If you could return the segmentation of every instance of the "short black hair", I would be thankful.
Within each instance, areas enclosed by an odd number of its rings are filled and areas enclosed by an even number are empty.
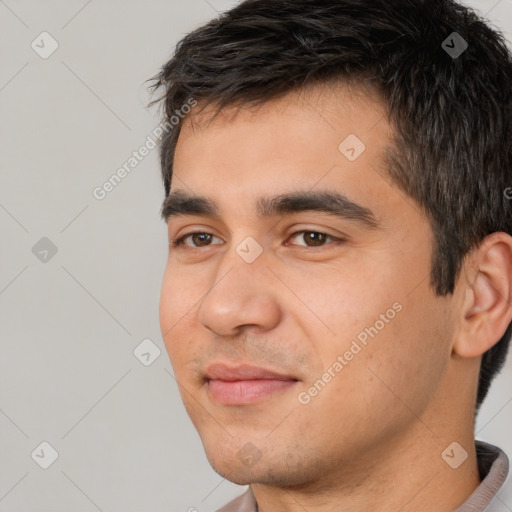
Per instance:
[[[225,107],[257,105],[310,85],[337,82],[370,87],[382,100],[394,131],[392,143],[385,154],[386,170],[392,183],[416,201],[430,222],[434,235],[430,283],[437,295],[452,294],[465,256],[489,234],[500,231],[512,234],[512,220],[509,191],[512,180],[512,59],[503,34],[470,9],[450,0],[253,0],[247,0],[193,31],[180,40],[172,57],[153,79],[151,90],[164,90],[163,96],[152,103],[162,101],[167,122],[191,97],[205,106],[215,106],[217,113]],[[504,365],[512,331],[511,322],[502,338],[482,356],[476,403],[477,412],[486,395],[492,380]],[[180,129],[179,125],[169,129],[161,142],[160,155],[166,198],[170,191],[175,149]]]

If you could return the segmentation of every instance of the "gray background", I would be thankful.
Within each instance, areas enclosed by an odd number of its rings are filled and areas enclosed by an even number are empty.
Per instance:
[[[85,0],[0,0],[0,142],[1,148],[0,217],[0,325],[1,339],[0,386],[0,512],[186,511],[193,507],[200,512],[213,510],[246,489],[221,479],[209,466],[199,438],[183,408],[161,336],[158,321],[158,299],[167,250],[166,229],[158,214],[163,195],[156,151],[151,151],[123,181],[101,201],[94,198],[91,191],[106,181],[141,146],[158,123],[157,112],[144,109],[148,98],[144,83],[168,59],[175,43],[188,31],[236,3],[222,0],[157,1]],[[499,445],[512,455],[512,356],[494,385],[477,421],[477,437]],[[470,1],[512,40],[512,0]],[[45,60],[30,47],[43,30],[49,32],[60,47]],[[162,353],[148,367],[135,357],[133,350],[148,337]],[[45,440],[60,454],[47,470],[39,467],[50,451],[38,447]],[[510,485],[498,496],[512,512],[512,489]],[[57,249],[57,254],[44,253],[46,236]]]

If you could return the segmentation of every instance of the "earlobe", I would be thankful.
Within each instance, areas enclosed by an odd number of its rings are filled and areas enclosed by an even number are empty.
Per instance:
[[[453,347],[453,352],[463,357],[471,358],[480,356],[499,341],[505,332],[512,319],[512,236],[501,232],[487,236],[475,251],[474,255],[465,262],[462,275],[467,277],[460,280],[459,285],[465,287],[464,296],[459,316],[459,327]]]

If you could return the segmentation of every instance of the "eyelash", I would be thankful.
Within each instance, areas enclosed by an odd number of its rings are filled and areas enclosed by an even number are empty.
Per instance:
[[[210,247],[211,244],[204,246],[199,247],[193,246],[186,246],[184,243],[186,239],[194,235],[205,234],[215,236],[211,233],[200,231],[188,233],[182,236],[177,239],[170,241],[173,248],[183,247],[187,247],[191,249],[200,249],[206,247]],[[293,238],[299,234],[312,233],[316,234],[325,235],[329,239],[340,243],[345,241],[345,239],[336,237],[327,233],[321,231],[309,230],[299,230],[291,234],[289,238]],[[299,246],[309,249],[319,248],[330,245],[326,243],[318,246]]]

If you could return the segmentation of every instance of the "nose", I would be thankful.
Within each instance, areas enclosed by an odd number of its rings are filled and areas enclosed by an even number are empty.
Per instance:
[[[282,316],[282,312],[276,292],[276,277],[268,270],[263,253],[255,262],[247,263],[237,254],[231,250],[229,255],[225,255],[223,262],[218,268],[213,285],[201,303],[197,311],[198,321],[206,328],[221,336],[235,336],[244,328],[250,327],[264,331],[272,329],[278,325]]]

